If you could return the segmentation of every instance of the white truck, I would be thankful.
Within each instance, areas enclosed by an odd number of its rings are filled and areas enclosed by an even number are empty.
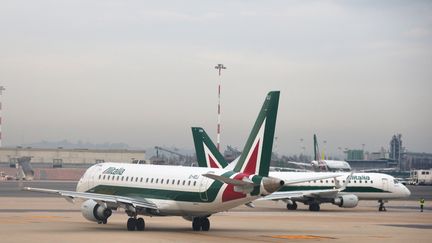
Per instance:
[[[410,173],[410,184],[415,185],[432,185],[432,169],[428,169],[430,170],[412,170]]]

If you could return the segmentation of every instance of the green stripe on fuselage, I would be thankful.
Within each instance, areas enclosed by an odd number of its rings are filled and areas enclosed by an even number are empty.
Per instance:
[[[120,186],[114,185],[99,185],[87,191],[87,192],[92,193],[97,193],[101,194],[121,196],[134,198],[157,199],[171,200],[176,201],[209,203],[213,202],[216,198],[224,183],[215,180],[205,192],[195,192],[176,190],[170,190],[139,187]],[[223,174],[222,176],[229,177],[235,173],[230,171]],[[206,193],[206,196],[203,195]]]

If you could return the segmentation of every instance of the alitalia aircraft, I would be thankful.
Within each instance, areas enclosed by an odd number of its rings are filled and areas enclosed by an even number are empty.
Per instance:
[[[279,97],[279,91],[273,91],[267,95],[263,105],[244,149],[245,156],[237,162],[237,167],[232,170],[225,169],[152,165],[115,163],[105,163],[97,164],[89,168],[78,182],[77,191],[67,191],[25,187],[24,190],[56,194],[63,197],[69,201],[76,199],[86,199],[81,208],[83,216],[90,221],[106,224],[113,210],[124,209],[129,218],[126,225],[129,231],[145,229],[145,220],[137,215],[158,216],[181,216],[187,220],[192,221],[192,230],[197,231],[208,231],[210,227],[209,217],[218,212],[225,211],[240,205],[245,204],[276,191],[285,183],[294,183],[300,180],[291,181],[268,177],[269,167],[276,121]]]
[[[263,198],[266,200],[281,200],[287,203],[287,209],[292,210],[297,209],[297,201],[309,206],[309,210],[314,211],[320,211],[320,203],[332,203],[341,207],[348,208],[356,207],[359,200],[376,200],[380,203],[379,207],[379,211],[385,210],[384,203],[390,199],[396,199],[408,197],[411,193],[407,188],[393,177],[389,175],[378,173],[358,173],[312,172],[270,172],[270,176],[286,180],[296,181],[296,179],[315,178],[308,181],[301,182],[294,184],[286,184],[279,190]],[[204,130],[198,127],[193,127],[192,130],[198,163],[200,167],[223,168],[229,169],[235,166],[236,160],[229,165],[220,153]],[[243,158],[241,155],[239,161]]]
[[[331,172],[329,171],[336,172],[344,171],[346,172],[351,171],[351,169],[350,165],[346,161],[336,160],[327,160],[321,157],[325,157],[320,155],[320,153],[316,134],[314,134],[314,160],[309,163],[299,162],[288,162],[305,168],[310,168],[309,170],[313,171],[322,172]]]

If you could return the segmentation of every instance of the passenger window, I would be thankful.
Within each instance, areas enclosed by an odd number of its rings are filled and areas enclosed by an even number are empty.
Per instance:
[[[172,183],[173,186],[175,184],[175,180],[173,178]]]
[[[166,184],[169,184],[169,179],[167,179]]]
[[[185,181],[184,179],[182,185],[185,185]]]
[[[332,183],[334,183],[333,179],[331,182]]]
[[[133,182],[134,177],[132,177],[131,176],[130,181]]]
[[[367,181],[364,182],[367,183]]]
[[[117,182],[119,180],[120,176],[117,176]]]
[[[188,181],[188,186],[190,186],[191,182],[192,181]]]
[[[316,180],[314,180],[314,183],[316,183]]]
[[[194,181],[193,186],[196,186],[196,181]]]
[[[159,180],[158,177],[155,182],[157,184]]]
[[[180,184],[180,180],[178,180],[177,183],[178,186]]]
[[[323,183],[323,180],[320,180],[321,183]]]
[[[104,181],[105,179],[105,174],[103,177]]]
[[[143,182],[143,178],[141,176],[140,182]]]
[[[372,179],[370,183],[372,184],[373,183]]]
[[[356,180],[354,180],[354,183],[356,183]]]
[[[146,183],[148,183],[149,179],[150,178],[146,178]]]
[[[99,175],[99,179],[101,179],[101,175]]]
[[[362,183],[361,179],[359,182],[360,183]]]
[[[165,179],[161,179],[161,184],[163,184],[164,180]]]
[[[326,183],[328,183],[328,180],[326,180]]]
[[[122,176],[121,179],[122,182],[124,180],[124,176]]]
[[[151,183],[153,183],[154,179],[155,178],[151,178]]]
[[[107,176],[107,180],[110,180],[110,176]]]

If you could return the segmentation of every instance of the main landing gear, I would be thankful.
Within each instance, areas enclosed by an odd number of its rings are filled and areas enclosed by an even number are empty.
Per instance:
[[[291,202],[293,203],[287,203],[287,209],[290,210],[296,210],[297,208],[297,203],[295,202]]]
[[[145,222],[143,218],[140,218],[132,217],[128,219],[127,224],[127,230],[130,231],[136,231],[134,230],[140,231],[144,231],[145,227]]]
[[[385,202],[382,200],[377,201],[380,203],[379,207],[379,211],[386,211],[386,209],[384,205]]]
[[[320,211],[320,204],[318,203],[312,203],[310,204],[309,205],[309,210],[312,211]]]
[[[210,222],[208,218],[206,217],[195,217],[197,218],[193,218],[192,225],[193,232],[194,231],[201,231],[199,230],[205,231],[209,231],[210,227]]]

